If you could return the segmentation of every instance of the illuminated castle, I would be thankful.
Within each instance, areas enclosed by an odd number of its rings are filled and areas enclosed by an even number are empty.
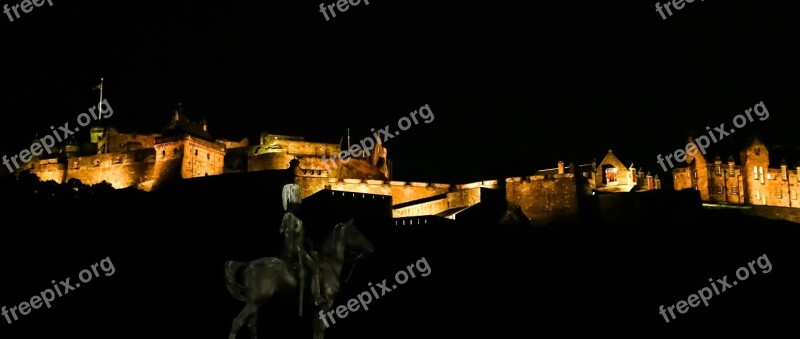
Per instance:
[[[718,154],[712,161],[708,161],[700,151],[693,155],[688,155],[684,167],[672,169],[675,190],[692,189],[699,191],[701,199],[706,202],[742,205],[759,205],[789,207],[799,207],[797,190],[800,183],[800,162],[790,168],[786,158],[794,156],[790,150],[775,147],[771,152],[757,137],[739,152],[737,162],[733,155],[727,157],[725,162]],[[778,165],[780,167],[770,168],[770,164]]]
[[[632,166],[626,167],[610,150],[600,163],[568,166],[561,161],[556,168],[537,171],[531,176],[458,184],[395,181],[390,177],[388,152],[379,141],[369,156],[352,157],[343,162],[338,156],[345,145],[307,141],[301,137],[262,133],[257,144],[251,146],[247,138],[238,141],[215,139],[210,135],[206,121],[192,122],[177,110],[161,133],[153,134],[120,133],[116,128],[98,126],[91,129],[90,142],[80,146],[72,139],[51,158],[36,158],[18,171],[34,172],[42,181],[52,180],[60,184],[75,178],[88,185],[106,181],[116,188],[134,187],[146,191],[157,190],[160,185],[171,181],[230,173],[287,170],[293,162],[294,182],[300,186],[303,198],[324,190],[391,196],[394,217],[433,215],[451,218],[489,200],[516,206],[531,221],[545,221],[556,217],[576,215],[580,196],[589,196],[596,192],[625,192],[660,189],[660,179]],[[323,164],[323,156],[330,160]]]

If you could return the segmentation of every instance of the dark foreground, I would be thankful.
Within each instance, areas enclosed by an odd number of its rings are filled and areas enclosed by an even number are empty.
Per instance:
[[[344,302],[369,288],[368,283],[393,282],[395,273],[425,257],[431,271],[428,277],[417,276],[369,305],[369,310],[351,313],[328,330],[327,338],[488,338],[585,337],[602,334],[626,337],[667,337],[756,333],[760,336],[791,332],[797,322],[799,296],[796,275],[800,262],[797,247],[800,225],[745,217],[729,210],[646,215],[633,222],[609,224],[591,220],[534,227],[442,222],[429,225],[396,226],[389,222],[360,226],[375,245],[376,253],[357,265],[351,281],[344,286],[339,302]],[[73,286],[81,270],[109,256],[116,272],[112,276],[102,275],[52,302],[51,309],[38,309],[10,324],[0,317],[0,338],[227,338],[232,320],[243,305],[229,296],[223,284],[223,263],[227,260],[244,260],[277,255],[281,241],[277,230],[282,216],[278,193],[263,201],[116,192],[100,198],[72,200],[11,199],[3,201],[2,278],[0,306],[13,307],[52,286],[51,281],[70,277]],[[757,274],[709,300],[709,306],[695,307],[666,324],[658,308],[674,305],[726,275],[729,283],[735,280],[736,269],[766,254],[773,270],[767,274],[756,264]],[[310,338],[310,318],[296,319],[292,297],[282,297],[265,306],[259,317],[261,338]],[[335,224],[335,219],[327,225],[311,225],[319,234]],[[10,221],[11,214],[19,215],[20,224]],[[238,337],[249,338],[246,329]]]

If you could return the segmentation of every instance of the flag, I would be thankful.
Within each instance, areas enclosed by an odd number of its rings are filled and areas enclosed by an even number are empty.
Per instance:
[[[102,90],[103,88],[103,82],[101,79],[101,82],[94,87],[93,90]]]

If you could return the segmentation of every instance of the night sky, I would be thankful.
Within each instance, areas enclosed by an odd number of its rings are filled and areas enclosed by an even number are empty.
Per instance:
[[[389,123],[396,131],[397,120],[428,103],[436,118],[429,124],[420,123],[386,143],[397,179],[424,181],[461,181],[530,174],[537,169],[554,167],[558,160],[598,161],[611,148],[624,162],[660,172],[654,158],[684,146],[688,133],[725,123],[730,128],[733,117],[763,100],[770,113],[769,120],[751,122],[724,142],[737,141],[760,132],[790,146],[800,146],[800,137],[792,130],[800,105],[797,76],[796,13],[781,3],[712,0],[691,2],[664,21],[654,10],[655,1],[538,1],[533,3],[397,1],[374,0],[354,6],[327,22],[314,1],[106,1],[101,3],[55,0],[11,22],[0,16],[2,142],[0,152],[9,156],[29,146],[34,134],[46,134],[51,126],[71,122],[97,102],[97,93],[90,89],[104,76],[105,96],[115,111],[109,123],[129,132],[158,132],[166,124],[179,101],[190,120],[207,119],[213,137],[256,141],[259,131],[303,135],[312,140],[338,142],[349,127],[357,141]]]

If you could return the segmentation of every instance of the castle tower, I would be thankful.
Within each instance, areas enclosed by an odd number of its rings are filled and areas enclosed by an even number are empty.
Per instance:
[[[765,186],[766,182],[766,175],[769,169],[769,154],[765,145],[756,137],[750,145],[743,149],[740,154],[742,161],[744,177],[743,181],[745,186],[743,191],[745,195],[746,203],[757,205],[767,204],[769,194],[766,190]]]
[[[173,180],[222,174],[224,166],[225,145],[219,142],[214,141],[208,132],[207,123],[194,123],[190,121],[177,110],[175,110],[173,117],[161,136],[155,140],[156,159],[154,170],[155,186],[168,181]]]

